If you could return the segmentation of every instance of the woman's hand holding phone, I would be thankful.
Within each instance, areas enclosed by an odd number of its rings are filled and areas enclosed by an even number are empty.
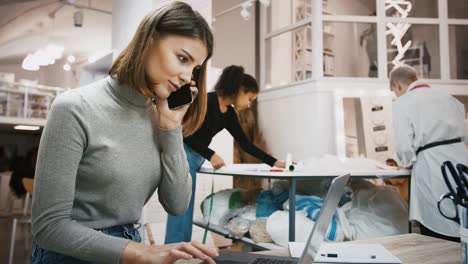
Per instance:
[[[173,129],[181,126],[183,118],[188,109],[191,104],[187,104],[181,107],[177,108],[170,109],[169,107],[168,100],[156,99],[156,107],[159,114],[159,124],[160,128],[167,129]],[[198,93],[198,88],[196,87],[196,83],[193,79],[190,84],[190,92],[191,90],[193,101]]]
[[[200,75],[200,66],[196,66],[192,71],[192,79],[190,83],[180,87],[177,91],[172,93],[166,100],[156,100],[156,106],[160,116],[160,128],[168,129],[172,129],[177,127],[181,125],[183,118],[189,107],[198,94],[198,88],[197,88]]]
[[[187,104],[181,107],[172,109],[169,108],[168,100],[156,99],[156,107],[159,114],[159,124],[160,128],[167,129],[173,129],[177,127],[181,126],[183,118],[188,109],[191,104]],[[191,81],[190,85],[190,92],[191,90],[193,101],[198,93],[198,89],[195,85],[195,81]]]

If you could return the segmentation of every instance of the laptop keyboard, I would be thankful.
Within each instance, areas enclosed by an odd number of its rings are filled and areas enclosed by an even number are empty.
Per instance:
[[[270,259],[265,258],[257,258],[248,263],[251,264],[296,264],[297,262],[289,260]]]

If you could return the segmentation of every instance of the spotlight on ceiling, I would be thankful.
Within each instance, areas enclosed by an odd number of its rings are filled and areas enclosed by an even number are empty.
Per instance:
[[[82,27],[83,23],[83,12],[80,10],[79,10],[75,12],[73,16],[74,22],[74,26],[77,27]]]

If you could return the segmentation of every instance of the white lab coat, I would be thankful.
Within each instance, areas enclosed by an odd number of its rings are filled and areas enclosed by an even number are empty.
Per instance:
[[[441,172],[442,163],[449,160],[455,164],[462,163],[468,166],[468,150],[463,142],[447,145],[439,146],[421,151],[416,158],[416,150],[420,147],[434,142],[461,137],[466,143],[468,139],[468,131],[465,120],[465,112],[463,104],[446,93],[429,88],[421,88],[410,90],[416,85],[421,83],[415,82],[409,86],[408,91],[394,102],[393,107],[395,146],[397,161],[400,166],[408,167],[413,166],[412,171],[409,220],[416,220],[433,231],[448,236],[459,237],[459,227],[456,223],[445,218],[440,214],[437,208],[437,202],[442,194],[449,192]]]

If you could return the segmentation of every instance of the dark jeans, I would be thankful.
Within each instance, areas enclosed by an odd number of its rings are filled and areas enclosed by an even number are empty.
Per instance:
[[[460,238],[447,236],[434,232],[418,222],[420,229],[420,233],[423,235],[429,236],[446,240],[460,243]]]
[[[75,258],[41,248],[33,241],[33,244],[31,262],[33,264],[57,264],[61,263],[66,264],[93,264],[93,262],[86,261]],[[127,224],[125,225],[117,226],[105,229],[97,230],[111,236],[125,238],[137,242],[141,242],[141,238],[138,230],[139,226],[136,227],[132,224]]]

